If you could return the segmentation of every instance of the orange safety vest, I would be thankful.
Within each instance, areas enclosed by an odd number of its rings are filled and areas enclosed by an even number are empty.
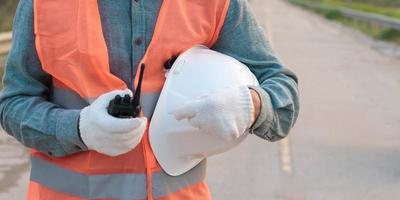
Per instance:
[[[210,199],[208,188],[204,182],[206,163],[203,162],[188,172],[180,176],[174,177],[168,175],[161,169],[154,156],[148,140],[148,129],[138,147],[127,153],[116,157],[110,157],[91,150],[60,158],[52,157],[38,151],[31,150],[32,167],[28,195],[29,200],[50,200],[115,199],[130,200],[135,199],[158,199],[162,200],[191,199]],[[37,52],[43,69],[52,76],[52,84],[50,101],[60,105],[67,109],[80,109],[88,105],[100,95],[113,90],[127,88],[126,84],[110,72],[107,48],[103,35],[97,0],[34,0],[34,22]],[[177,55],[195,45],[201,44],[210,47],[216,42],[225,19],[229,4],[229,0],[164,0],[159,13],[152,40],[141,62],[146,64],[146,69],[143,80],[141,101],[144,114],[150,119],[162,88],[165,80],[163,68],[164,62],[173,56]],[[139,73],[136,73],[135,84],[136,88]]]

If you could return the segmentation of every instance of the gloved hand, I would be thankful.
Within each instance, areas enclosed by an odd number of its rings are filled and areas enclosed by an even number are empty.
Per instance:
[[[176,110],[172,111],[172,113],[178,121],[179,120],[188,119],[190,124],[194,127],[207,134],[214,135],[226,140],[231,140],[240,137],[251,125],[254,120],[254,111],[252,97],[249,88],[245,86],[239,86],[241,87],[229,88],[219,92],[210,94],[187,102]]]
[[[82,140],[90,150],[94,150],[100,153],[112,156],[116,156],[127,152],[133,149],[140,141],[145,131],[147,123],[147,119],[145,117],[137,118],[128,118],[124,119],[116,118],[108,114],[107,109],[110,101],[117,95],[123,96],[126,94],[132,95],[132,91],[128,90],[117,90],[104,94],[99,97],[90,105],[84,108],[80,113],[79,128]]]

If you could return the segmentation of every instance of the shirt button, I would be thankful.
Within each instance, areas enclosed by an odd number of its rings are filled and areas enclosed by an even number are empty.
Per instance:
[[[134,42],[137,46],[138,46],[142,44],[142,39],[139,37],[137,37]]]
[[[47,153],[50,157],[51,155],[52,157],[53,153],[49,151]]]

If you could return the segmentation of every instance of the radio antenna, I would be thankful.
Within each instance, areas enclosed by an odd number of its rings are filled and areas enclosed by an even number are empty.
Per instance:
[[[140,69],[140,74],[137,87],[136,86],[136,90],[134,96],[133,103],[135,107],[141,106],[140,105],[141,88],[142,86],[143,77],[145,66],[144,62],[143,64],[142,62]]]

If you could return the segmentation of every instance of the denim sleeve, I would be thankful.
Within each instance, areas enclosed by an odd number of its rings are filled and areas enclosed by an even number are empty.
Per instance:
[[[42,70],[35,48],[35,40],[33,22],[33,4],[32,0],[24,0],[19,3],[14,21],[13,30],[13,43],[6,63],[3,84],[4,88],[0,97],[0,121],[4,130],[26,146],[37,150],[52,156],[63,156],[85,150],[86,146],[80,140],[78,134],[77,126],[80,110],[68,110],[64,109],[59,106],[48,101],[51,83],[51,77]]]
[[[251,132],[264,139],[271,141],[276,141],[286,137],[293,126],[298,116],[299,108],[299,104],[297,84],[297,78],[295,74],[283,66],[274,53],[265,37],[263,29],[259,26],[249,5],[246,0],[231,0],[227,16],[220,34],[219,38],[213,48],[215,50],[233,57],[245,64],[255,75],[260,83],[260,87],[251,87],[259,94],[261,101],[261,111],[255,122],[251,128]]]

